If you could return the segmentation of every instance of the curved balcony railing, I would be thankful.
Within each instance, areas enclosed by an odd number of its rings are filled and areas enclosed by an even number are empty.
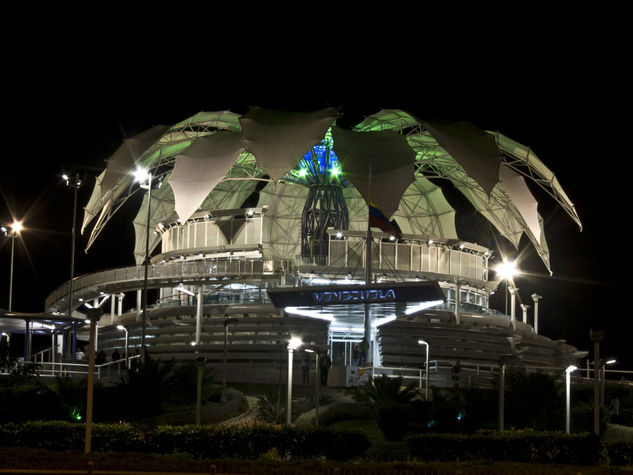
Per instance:
[[[195,283],[215,277],[232,276],[242,278],[272,276],[279,273],[289,273],[294,271],[294,259],[264,258],[260,260],[231,260],[173,261],[166,264],[152,265],[148,267],[148,285],[153,288],[160,284],[171,285],[181,282],[188,283]],[[114,269],[88,274],[73,279],[73,298],[76,307],[82,302],[78,299],[86,300],[99,297],[101,293],[110,294],[119,292],[137,290],[143,288],[145,273],[145,266],[134,266]],[[68,297],[70,284],[66,282],[51,293],[45,301],[46,309],[53,311]],[[61,312],[67,308],[59,308]]]

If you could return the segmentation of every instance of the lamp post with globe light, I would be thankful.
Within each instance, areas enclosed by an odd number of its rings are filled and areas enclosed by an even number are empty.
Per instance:
[[[6,227],[2,226],[1,230],[7,235],[11,232],[11,248],[10,271],[9,294],[8,310],[12,311],[13,280],[14,268],[14,254],[15,240],[20,234],[23,228],[22,222],[15,219],[11,225],[11,230],[9,231]]]
[[[515,263],[504,259],[502,263],[497,266],[495,270],[500,279],[506,281],[506,296],[505,313],[507,316],[507,300],[508,292],[512,293],[511,318],[514,323],[515,318],[514,309],[515,293],[517,289],[515,288],[513,278],[518,272]]]
[[[568,435],[570,432],[570,390],[571,382],[570,384],[571,373],[577,369],[576,365],[571,365],[566,368],[565,372],[566,380],[566,411],[565,430]]]
[[[129,369],[129,333],[126,327],[122,325],[117,325],[117,329],[121,330],[125,332],[125,365],[126,369]]]
[[[286,423],[289,427],[291,423],[291,412],[292,390],[292,383],[293,361],[293,354],[294,350],[298,349],[303,343],[300,337],[292,337],[289,341],[287,349],[288,349],[288,377],[287,400],[287,414]]]
[[[146,335],[147,309],[148,291],[149,252],[150,219],[151,217],[151,198],[152,174],[146,169],[138,166],[133,173],[134,181],[139,183],[140,188],[147,189],[148,196],[147,205],[146,241],[145,246],[144,274],[142,313],[141,342],[141,360],[145,363],[146,351],[145,339]]]

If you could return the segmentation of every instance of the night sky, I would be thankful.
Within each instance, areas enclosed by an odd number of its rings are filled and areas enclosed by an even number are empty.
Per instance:
[[[532,185],[545,223],[553,273],[550,277],[528,242],[522,242],[521,269],[528,273],[515,279],[522,300],[532,306],[530,295],[536,292],[544,297],[540,302],[540,333],[554,339],[565,339],[582,350],[591,350],[590,328],[605,330],[606,338],[601,351],[619,358],[618,368],[633,370],[629,341],[633,333],[630,278],[632,261],[628,246],[630,213],[628,209],[631,168],[627,131],[617,112],[627,106],[623,78],[586,72],[581,61],[557,70],[536,69],[528,79],[518,79],[507,70],[496,70],[484,78],[471,68],[468,79],[458,68],[446,81],[429,82],[408,69],[387,82],[376,79],[371,89],[358,88],[358,80],[306,81],[304,75],[288,76],[265,87],[258,82],[206,79],[184,84],[177,75],[146,87],[141,81],[118,78],[116,86],[79,77],[24,84],[14,77],[14,87],[6,90],[10,104],[5,111],[3,170],[0,180],[0,224],[10,224],[12,215],[24,219],[25,230],[15,252],[13,310],[28,312],[44,311],[44,297],[70,277],[72,193],[60,179],[61,172],[75,170],[87,178],[79,193],[79,209],[88,202],[95,176],[105,168],[105,161],[125,139],[158,124],[174,124],[198,112],[229,109],[239,114],[257,105],[282,109],[313,109],[339,105],[350,121],[385,107],[403,109],[422,119],[466,120],[486,130],[496,130],[529,147],[553,171],[575,207],[583,224],[583,231],[544,194]],[[87,237],[78,235],[75,275],[133,264],[133,232],[131,220],[140,201],[132,201],[111,222],[86,255],[83,251]],[[0,307],[8,307],[10,241],[2,237],[0,244]],[[503,300],[496,295],[493,307],[503,310]]]

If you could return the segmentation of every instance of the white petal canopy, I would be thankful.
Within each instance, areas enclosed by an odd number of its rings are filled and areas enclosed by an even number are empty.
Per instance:
[[[256,158],[261,168],[276,182],[280,179],[290,170],[296,166],[299,161],[312,147],[320,142],[337,115],[337,109],[333,107],[314,112],[283,112],[254,107],[241,117],[242,135],[244,142]]]
[[[169,179],[169,183],[174,191],[176,211],[181,220],[186,221],[199,207],[209,194],[228,172],[244,148],[239,134],[228,132],[222,132],[199,138],[181,154],[176,156],[175,166]]]
[[[406,189],[414,181],[414,169],[413,165],[415,153],[408,144],[404,136],[390,130],[380,131],[358,132],[350,131],[337,127],[332,127],[332,134],[334,141],[334,150],[342,165],[346,178],[354,184],[367,203],[373,200],[388,218],[396,211],[402,195]]]
[[[169,185],[152,192],[151,230],[161,221],[190,218],[199,210],[224,210],[240,208],[248,200],[260,198],[256,206],[265,207],[263,232],[264,252],[274,255],[295,255],[300,247],[301,214],[309,183],[292,180],[288,172],[296,168],[310,148],[321,143],[329,129],[331,133],[333,150],[338,158],[345,180],[341,184],[349,213],[349,229],[362,230],[367,224],[367,202],[371,197],[386,215],[396,220],[402,232],[446,241],[458,239],[455,223],[455,211],[446,199],[437,180],[449,180],[491,224],[517,248],[522,235],[528,236],[549,271],[549,256],[542,219],[538,213],[536,200],[526,185],[526,178],[541,187],[581,226],[577,213],[555,176],[530,149],[497,132],[484,131],[471,124],[421,120],[401,110],[384,110],[369,116],[349,131],[332,125],[338,113],[334,107],[312,112],[281,112],[255,107],[243,116],[229,112],[201,112],[171,127],[158,126],[128,140],[109,158],[107,168],[97,179],[93,193],[85,210],[83,229],[98,215],[89,246],[111,216],[137,189],[132,183],[129,173],[136,164],[151,166],[158,179],[169,177]],[[143,260],[147,210],[145,201],[134,222],[137,233],[136,262]],[[256,195],[251,195],[262,182],[268,182]]]
[[[436,140],[438,144],[450,154],[464,169],[475,182],[489,194],[499,180],[499,166],[502,161],[502,155],[495,143],[494,138],[482,130],[467,122],[453,122],[449,123],[436,121],[422,121],[424,126]]]
[[[127,175],[134,166],[138,163],[140,158],[147,149],[160,139],[167,130],[169,126],[159,125],[138,134],[124,141],[114,154],[107,161],[107,166],[105,174],[101,181],[101,199],[104,200],[108,194],[119,180]]]

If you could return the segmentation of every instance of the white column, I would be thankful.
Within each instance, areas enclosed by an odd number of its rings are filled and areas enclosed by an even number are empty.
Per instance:
[[[455,308],[455,313],[456,323],[460,325],[461,319],[460,309],[461,301],[461,284],[458,280],[456,283]]]
[[[515,296],[516,292],[518,289],[513,286],[510,286],[509,289],[511,296],[511,302],[510,300],[511,306],[511,321],[514,328],[515,325],[516,318],[515,311],[515,303],[516,301]]]
[[[196,337],[195,342],[196,346],[200,346],[201,332],[202,313],[203,303],[203,286],[198,287],[197,301],[196,324]]]
[[[142,291],[140,288],[137,292],[136,317],[137,322],[141,319],[142,305]]]
[[[527,324],[527,311],[529,307],[529,306],[525,304],[521,304],[520,306],[521,306],[523,312],[522,317],[522,322]]]
[[[110,314],[110,321],[111,323],[114,322],[115,312],[115,295],[113,294],[111,294],[110,299],[111,303]]]
[[[543,297],[535,293],[531,295],[531,296],[534,302],[534,330],[535,334],[538,334],[538,301]]]
[[[122,293],[121,293],[117,296],[118,298],[118,316],[121,316],[123,312],[123,299],[125,295]]]

